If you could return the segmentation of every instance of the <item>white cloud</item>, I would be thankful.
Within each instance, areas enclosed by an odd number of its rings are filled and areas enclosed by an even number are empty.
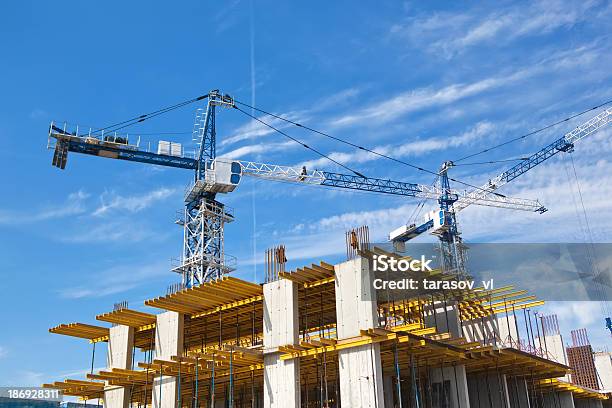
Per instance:
[[[80,286],[71,287],[63,290],[59,293],[62,297],[72,299],[105,297],[111,295],[124,292],[163,277],[171,278],[171,273],[168,262],[156,262],[145,265],[138,264],[132,265],[121,264],[102,271],[94,272],[89,271],[83,274],[89,281]]]
[[[122,219],[121,220],[105,221],[100,223],[88,224],[81,223],[76,231],[66,231],[59,240],[63,242],[81,244],[86,243],[113,243],[120,242],[132,244],[146,240],[160,240],[166,238],[166,233],[158,233],[150,229],[145,225],[140,225],[130,220]]]
[[[442,13],[409,19],[405,24],[397,24],[391,27],[391,35],[407,39],[414,44],[420,45],[435,54],[451,57],[468,48],[483,44],[493,44],[497,47],[522,37],[542,35],[547,34],[559,29],[568,29],[581,22],[602,17],[606,14],[597,14],[592,11],[603,2],[593,1],[552,1],[548,0],[517,4],[501,9],[497,6],[494,11],[482,12],[473,9],[463,13]]]
[[[8,352],[6,348],[2,346],[0,346],[0,358],[5,358],[3,357],[7,356]]]
[[[362,91],[358,88],[348,88],[322,98],[314,103],[310,108],[298,110],[292,110],[285,112],[270,112],[280,117],[299,123],[303,123],[308,121],[318,112],[343,105],[357,97]],[[269,127],[255,120],[249,120],[249,122],[235,129],[229,137],[225,138],[220,142],[220,146],[222,147],[246,140],[256,139],[276,132]],[[266,115],[259,115],[255,112],[258,119],[280,130],[296,127],[294,125],[279,119]],[[241,107],[246,111],[250,113],[249,108]]]
[[[154,203],[165,199],[171,196],[178,191],[175,189],[162,187],[158,189],[151,191],[141,195],[127,196],[118,195],[114,193],[104,194],[100,197],[101,204],[93,213],[94,216],[104,215],[111,211],[118,210],[124,210],[131,213],[135,213],[149,207]],[[110,194],[110,198],[105,197]]]
[[[426,154],[454,147],[458,147],[470,144],[479,139],[490,135],[494,130],[494,126],[489,122],[484,121],[477,124],[468,130],[458,135],[447,137],[429,138],[413,141],[399,145],[385,145],[374,147],[372,150],[380,154],[390,156],[398,159],[411,156]],[[356,150],[350,153],[342,152],[333,152],[328,154],[329,157],[338,162],[343,164],[350,163],[362,163],[380,159],[380,156],[361,150]],[[304,165],[308,168],[319,168],[331,163],[326,157],[301,163],[300,166]]]
[[[32,209],[32,211],[27,213],[4,211],[0,212],[0,224],[9,224],[30,223],[82,214],[86,211],[85,205],[85,201],[89,198],[90,194],[81,190],[69,194],[63,204],[44,207],[39,209]]]
[[[288,141],[281,143],[276,143],[256,144],[243,146],[227,152],[221,154],[220,157],[231,159],[239,159],[245,156],[256,154],[283,151],[299,146],[298,144],[292,141]]]

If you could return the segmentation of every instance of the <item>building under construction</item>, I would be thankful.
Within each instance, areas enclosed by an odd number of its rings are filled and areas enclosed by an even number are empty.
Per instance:
[[[322,261],[287,272],[284,247],[273,248],[266,253],[266,278],[262,285],[227,276],[189,288],[175,287],[165,295],[146,300],[145,305],[160,311],[156,314],[133,310],[120,303],[114,310],[95,317],[108,325],[69,323],[51,328],[49,332],[87,339],[97,348],[106,343],[108,368],[91,372],[81,379],[63,379],[43,386],[61,389],[65,395],[75,396],[113,408],[140,407],[168,408],[185,407],[421,407],[425,408],[538,407],[605,407],[610,395],[568,382],[569,367],[559,357],[559,348],[563,357],[563,345],[555,322],[531,311],[544,303],[522,289],[509,286],[490,289],[443,291],[388,296],[374,289],[371,257],[375,254],[411,258],[369,246],[353,233],[347,235],[347,261],[334,265]],[[438,280],[455,279],[437,268],[424,274]]]

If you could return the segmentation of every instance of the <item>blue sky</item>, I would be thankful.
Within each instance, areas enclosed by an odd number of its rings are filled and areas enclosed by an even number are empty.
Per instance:
[[[85,341],[47,334],[49,326],[76,321],[93,323],[96,314],[111,310],[114,302],[126,300],[135,308],[179,279],[169,271],[171,258],[180,255],[182,234],[172,220],[182,204],[182,192],[191,176],[190,172],[72,155],[64,172],[50,166],[52,152],[45,150],[47,126],[52,119],[87,126],[106,125],[205,93],[215,87],[242,100],[314,127],[434,170],[445,160],[457,158],[612,99],[611,4],[604,1],[561,1],[461,3],[429,2],[425,5],[387,1],[359,5],[352,2],[231,2],[182,2],[169,7],[163,2],[9,2],[2,4],[0,84],[0,171],[4,178],[0,204],[1,289],[0,384],[31,385],[82,372],[89,366],[91,346]],[[407,199],[248,180],[223,201],[235,210],[237,220],[226,228],[227,252],[239,258],[238,277],[261,279],[263,249],[284,242],[292,267],[321,259],[333,262],[343,259],[345,229],[368,223],[374,239],[383,240],[388,231],[408,221],[417,202]],[[574,200],[577,189],[567,157],[554,159],[504,188],[504,193],[541,200],[551,211],[540,215],[473,207],[465,210],[459,219],[466,242],[581,242],[585,240]],[[223,111],[218,117],[219,154],[243,159],[338,170],[302,148],[252,123],[237,111]],[[612,132],[609,128],[581,142],[573,155],[594,241],[611,242]],[[432,176],[349,149],[332,141],[289,127],[284,130],[369,176],[431,184]],[[559,312],[563,330],[588,326],[592,341],[604,347],[608,340],[598,304],[551,304],[547,310]],[[129,129],[135,133],[171,132],[175,134],[142,136],[142,141],[173,140],[189,145],[195,105]],[[511,158],[532,152],[588,118],[583,117],[481,157],[487,160]],[[453,168],[455,177],[479,185],[500,172],[504,165],[473,166]],[[104,355],[99,355],[95,366],[104,366]]]

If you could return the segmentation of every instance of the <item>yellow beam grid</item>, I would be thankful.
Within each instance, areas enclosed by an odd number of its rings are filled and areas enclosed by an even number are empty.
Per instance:
[[[62,392],[63,395],[80,397],[85,400],[92,399],[103,398],[105,383],[103,382],[67,379],[61,382],[57,381],[53,383],[42,384],[42,388],[56,389]]]
[[[49,329],[50,333],[65,335],[87,339],[92,340],[106,336],[106,338],[109,334],[109,328],[97,326],[81,323],[70,323],[68,324],[61,324]]]
[[[232,307],[228,305],[257,301],[255,300],[264,294],[261,285],[231,277],[223,277],[203,284],[199,286],[191,288],[187,288],[171,294],[153,299],[146,300],[145,305],[152,307],[179,312],[192,316],[207,312],[212,313],[218,309]]]
[[[304,359],[317,358],[324,355],[328,357],[336,355],[339,350],[348,349],[369,344],[380,343],[383,360],[383,366],[392,371],[394,364],[394,350],[397,345],[400,366],[409,367],[411,358],[417,359],[419,365],[434,367],[458,365],[465,365],[468,372],[473,373],[495,371],[514,376],[529,376],[538,379],[559,377],[564,375],[569,371],[569,367],[512,348],[496,349],[490,346],[483,347],[477,342],[468,342],[462,338],[450,338],[448,333],[435,333],[433,328],[423,329],[417,324],[408,325],[402,330],[370,329],[361,331],[361,335],[353,338],[323,342],[302,342],[298,345],[287,345],[279,348],[282,360],[298,358]]]
[[[325,262],[321,261],[319,265],[313,264],[310,267],[306,266],[299,268],[292,272],[280,272],[279,277],[304,285],[312,285],[325,280],[331,280],[335,277],[334,266]]]
[[[97,320],[108,322],[115,324],[122,324],[135,328],[135,346],[143,350],[149,350],[152,346],[153,336],[155,325],[155,315],[150,314],[127,309],[122,309],[96,316]],[[49,332],[57,334],[67,335],[75,337],[87,339],[92,343],[103,342],[107,342],[109,338],[109,328],[81,323],[72,323],[68,324],[61,324],[50,329]]]
[[[610,399],[610,394],[605,393],[595,390],[566,382],[553,377],[552,379],[546,379],[537,381],[533,387],[539,392],[563,392],[568,391],[573,393],[574,397],[582,399],[589,399],[606,400]]]

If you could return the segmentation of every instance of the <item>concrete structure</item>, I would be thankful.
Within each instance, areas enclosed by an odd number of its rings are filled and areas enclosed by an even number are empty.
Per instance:
[[[335,266],[335,281],[337,328],[337,336],[339,340],[360,336],[360,329],[379,328],[376,291],[373,286],[373,274],[367,259],[359,257]],[[367,344],[338,352],[340,387],[340,398],[346,406],[357,407],[379,407],[384,406],[383,379],[380,352],[380,346],[376,344]]]
[[[110,332],[108,344],[107,359],[107,365],[108,369],[118,368],[119,369],[132,369],[132,352],[134,345],[134,328],[122,325],[118,325],[110,328]],[[105,387],[104,395],[105,407],[112,408],[128,408],[130,400],[129,389],[126,387],[122,387],[109,385]]]
[[[181,356],[183,353],[184,319],[184,314],[172,311],[168,311],[157,315],[155,338],[155,358],[161,360],[166,360],[171,361],[173,356]],[[153,408],[175,408],[177,405],[177,386],[178,382],[177,377],[160,375],[154,379],[152,398]]]
[[[132,403],[158,408],[208,407],[325,408],[353,407],[394,408],[399,407],[475,408],[486,407],[531,408],[535,406],[570,408],[601,401],[601,394],[559,381],[569,370],[564,364],[513,347],[518,344],[517,322],[505,306],[506,298],[521,297],[525,293],[509,287],[490,292],[461,293],[451,300],[439,294],[380,299],[372,283],[374,276],[369,259],[354,253],[353,258],[334,266],[322,262],[287,272],[280,268],[262,285],[228,277],[193,288],[178,290],[144,302],[148,306],[161,309],[161,313],[154,315],[125,308],[97,316],[98,320],[113,323],[112,328],[79,323],[59,325],[52,332],[88,339],[94,343],[108,342],[108,369],[87,375],[87,381],[68,380],[45,385],[90,400],[103,397],[105,407],[126,408]],[[546,335],[549,352],[557,355],[556,338]],[[136,347],[144,352],[144,361],[131,362]],[[530,307],[517,301],[512,308]]]
[[[568,362],[573,371],[571,375],[572,383],[595,390],[599,388],[598,380],[593,355],[593,351],[591,345],[587,344],[567,348]]]
[[[595,366],[601,391],[610,393],[612,390],[612,353],[607,351],[602,351],[600,352],[596,352],[593,354]]]
[[[298,341],[298,292],[296,283],[286,279],[280,279],[264,285],[264,335],[263,339],[264,351],[264,408],[300,408],[300,360],[281,360],[279,347],[289,345],[296,345]]]

